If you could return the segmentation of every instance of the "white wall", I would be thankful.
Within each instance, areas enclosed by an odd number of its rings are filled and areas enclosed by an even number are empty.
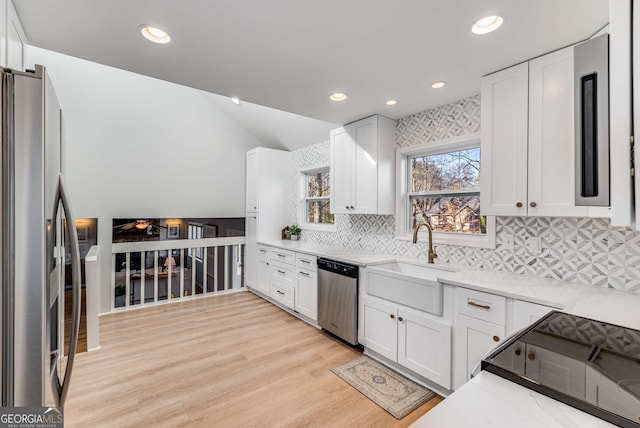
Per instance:
[[[95,217],[99,219],[98,243],[101,247],[101,312],[110,311],[110,259],[112,234],[112,218],[244,217],[245,169],[245,151],[262,144],[214,106],[197,90],[34,47],[28,46],[26,52],[26,68],[33,68],[34,63],[44,65],[51,77],[63,111],[66,144],[65,175],[73,203],[74,217]]]

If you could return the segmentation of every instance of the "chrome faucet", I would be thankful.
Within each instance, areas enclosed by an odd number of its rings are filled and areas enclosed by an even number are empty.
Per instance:
[[[430,224],[426,221],[423,223],[419,223],[414,227],[413,236],[413,244],[417,243],[418,236],[418,232],[421,226],[426,226],[428,233],[429,246],[428,255],[428,263],[434,264],[434,260],[437,256],[433,246],[433,230]]]

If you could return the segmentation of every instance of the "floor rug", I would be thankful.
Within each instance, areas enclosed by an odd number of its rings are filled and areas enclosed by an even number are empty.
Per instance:
[[[335,367],[330,370],[396,418],[401,419],[408,414],[432,398],[436,396],[434,392],[410,380],[366,356],[361,356]]]

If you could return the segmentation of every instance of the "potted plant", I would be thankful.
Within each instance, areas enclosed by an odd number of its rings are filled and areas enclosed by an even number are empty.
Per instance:
[[[301,232],[301,228],[297,225],[299,224],[292,224],[294,225],[290,226],[289,230],[291,237],[291,239],[292,241],[299,240],[299,236]]]

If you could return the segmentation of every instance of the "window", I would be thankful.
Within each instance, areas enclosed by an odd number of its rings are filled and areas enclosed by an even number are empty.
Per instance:
[[[188,239],[203,239],[203,225],[192,223],[188,223]],[[194,248],[188,248],[188,255],[191,256],[195,255],[198,260],[202,260],[202,247],[198,247]]]
[[[480,146],[478,138],[464,137],[441,142],[400,149],[398,172],[405,177],[398,177],[402,185],[398,203],[401,207],[403,219],[397,227],[397,234],[408,236],[416,225],[428,221],[433,228],[435,241],[442,243],[489,247],[494,246],[494,218],[480,215]]]
[[[301,198],[298,219],[307,229],[330,230],[334,227],[334,216],[330,211],[330,176],[329,167],[324,166],[300,171],[301,192]]]

